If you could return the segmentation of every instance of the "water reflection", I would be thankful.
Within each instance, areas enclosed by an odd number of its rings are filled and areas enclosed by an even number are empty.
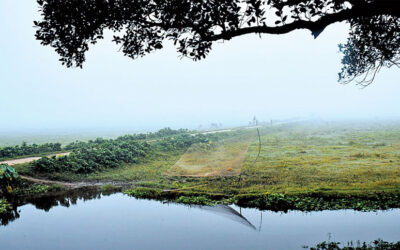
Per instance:
[[[346,242],[359,240],[368,242],[380,238],[391,242],[400,240],[400,209],[376,212],[361,212],[349,210],[325,211],[306,213],[295,211],[284,213],[278,213],[271,211],[260,211],[256,209],[245,209],[235,206],[220,205],[212,207],[192,206],[148,200],[138,200],[120,193],[113,194],[101,193],[94,189],[73,190],[63,194],[54,194],[38,199],[25,198],[16,202],[16,209],[1,220],[5,226],[0,227],[0,239],[3,249],[152,249],[300,249],[304,245],[313,246],[320,242],[328,240]]]
[[[19,211],[18,211],[16,206],[13,206],[12,210],[8,210],[7,212],[0,214],[0,221],[2,226],[8,225],[11,222],[19,218],[20,216]]]
[[[87,188],[76,189],[54,193],[49,194],[45,194],[39,197],[12,197],[7,200],[12,204],[13,208],[6,213],[0,215],[1,225],[5,226],[6,225],[20,217],[20,212],[18,209],[18,207],[28,204],[32,204],[36,209],[43,210],[47,212],[54,207],[61,206],[65,207],[69,207],[72,205],[76,205],[79,200],[85,201],[95,199],[99,199],[103,196],[111,195],[111,194],[116,192],[103,192],[99,191],[96,187],[85,187]]]
[[[47,212],[54,207],[60,206],[69,208],[72,205],[77,205],[79,200],[85,201],[102,198],[104,196],[108,196],[120,191],[110,191],[104,192],[95,187],[86,187],[84,188],[76,189],[44,195],[40,197],[22,197],[11,199],[10,200],[13,206],[13,209],[4,214],[0,215],[1,224],[4,226],[20,217],[18,207],[28,204],[32,204],[36,209],[43,210]],[[257,228],[241,214],[241,210],[237,211],[231,207],[226,205],[219,204],[214,206],[182,205],[200,209],[230,219],[255,230]]]

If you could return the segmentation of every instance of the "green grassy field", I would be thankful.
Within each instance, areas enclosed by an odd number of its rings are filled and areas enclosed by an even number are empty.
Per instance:
[[[257,145],[253,144],[248,150],[247,159],[242,167],[242,171],[245,176],[243,185],[247,192],[258,192],[262,190],[270,192],[300,193],[314,191],[351,193],[356,192],[390,190],[398,190],[400,186],[400,130],[395,128],[354,128],[322,126],[288,126],[271,133],[264,129],[265,134],[262,138],[262,144],[260,157],[255,164],[251,164],[257,153]]]
[[[255,139],[256,134],[254,129],[243,130],[238,134],[232,136],[218,141],[210,141],[207,143],[195,144],[190,147],[172,167],[168,168],[165,174],[169,176],[196,177],[229,176],[240,175],[242,165],[250,145]]]
[[[167,154],[141,165],[132,165],[87,176],[91,179],[119,179],[152,182],[158,183],[161,179],[165,184],[170,180],[174,180],[174,186],[177,182],[181,188],[187,188],[192,185],[207,184],[207,186],[193,189],[200,191],[231,193],[258,193],[262,192],[281,193],[331,192],[360,193],[370,191],[385,191],[400,190],[400,129],[393,127],[361,127],[349,128],[343,125],[308,125],[284,125],[277,127],[266,127],[260,129],[262,145],[259,158],[254,162],[258,152],[258,140],[253,133],[242,132],[247,136],[236,136],[229,140],[225,140],[224,148],[236,145],[241,139],[245,146],[250,138],[252,142],[246,151],[243,163],[236,172],[243,174],[239,185],[237,176],[226,175],[226,166],[236,158],[217,147],[208,154],[198,150],[194,153],[190,151],[182,156]],[[199,162],[212,162],[212,169],[221,168],[221,175],[215,174],[210,177],[193,178],[193,174],[190,170],[191,164],[195,166],[193,171],[197,173]],[[176,171],[177,163],[189,155],[192,164],[185,163],[187,174]],[[240,153],[244,150],[242,145],[236,159],[241,157]],[[233,145],[225,145],[230,141]],[[201,173],[208,171],[201,169]],[[166,177],[163,173],[170,173]]]
[[[60,173],[47,174],[41,177],[67,181],[103,181],[108,180],[133,182],[136,187],[156,189],[157,194],[164,191],[198,195],[226,197],[247,197],[283,194],[288,195],[309,195],[343,197],[347,196],[368,197],[377,193],[398,194],[400,187],[400,126],[396,124],[374,125],[350,124],[302,123],[259,128],[261,136],[261,149],[255,129],[247,129],[237,130],[222,141],[212,142],[208,145],[192,145],[187,151],[159,152],[152,155],[144,162],[139,164],[124,165],[118,168],[83,175]],[[21,174],[34,175],[27,165],[21,165],[16,168]]]

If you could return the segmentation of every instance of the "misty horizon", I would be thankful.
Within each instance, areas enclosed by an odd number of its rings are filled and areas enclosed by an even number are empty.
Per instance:
[[[58,55],[49,47],[43,47],[34,37],[33,21],[39,18],[35,1],[27,3],[2,1],[0,9],[0,32],[7,35],[7,39],[0,40],[0,53],[1,59],[0,72],[2,76],[0,91],[3,95],[0,101],[0,111],[3,118],[0,131],[69,130],[87,130],[96,129],[109,130],[128,129],[134,131],[153,131],[165,127],[194,129],[215,122],[228,127],[244,125],[255,115],[261,120],[284,119],[295,117],[310,117],[327,120],[388,119],[400,119],[398,94],[400,90],[396,69],[382,69],[373,84],[362,90],[355,82],[345,85],[339,84],[337,74],[341,67],[341,56],[337,44],[345,42],[348,34],[348,25],[343,23],[331,25],[315,40],[309,31],[302,30],[279,36],[244,36],[225,43],[217,43],[207,58],[198,62],[180,58],[172,44],[167,44],[165,49],[135,60],[124,57],[117,46],[111,42],[111,32],[106,33],[104,40],[95,46],[90,47],[83,69],[63,67],[58,61]]]

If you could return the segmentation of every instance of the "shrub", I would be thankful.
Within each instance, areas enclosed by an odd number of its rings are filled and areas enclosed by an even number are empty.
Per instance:
[[[17,171],[13,168],[5,164],[1,164],[3,165],[0,165],[0,189],[1,189],[3,193],[10,193],[13,189],[17,185],[19,178]]]

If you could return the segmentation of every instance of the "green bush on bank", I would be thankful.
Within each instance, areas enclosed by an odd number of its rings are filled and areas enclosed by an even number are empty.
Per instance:
[[[73,149],[69,155],[63,156],[44,157],[32,163],[31,167],[34,172],[43,173],[66,172],[70,172],[78,174],[85,174],[121,166],[124,163],[129,164],[140,163],[153,154],[161,152],[180,152],[185,150],[195,143],[202,143],[207,142],[211,139],[216,139],[222,136],[214,134],[205,136],[201,134],[193,135],[180,130],[174,133],[174,130],[166,129],[161,132],[157,132],[157,136],[174,134],[172,136],[166,137],[162,137],[157,141],[149,142],[138,140],[138,135],[129,135],[107,140],[99,138],[94,141],[74,143],[67,146],[66,149]]]
[[[1,190],[3,194],[12,192],[12,191],[18,183],[19,177],[17,171],[13,168],[9,166],[6,164],[1,164],[0,167],[0,190]]]
[[[9,210],[13,209],[12,208],[11,204],[9,204],[6,200],[2,199],[0,199],[0,215],[8,211]]]

